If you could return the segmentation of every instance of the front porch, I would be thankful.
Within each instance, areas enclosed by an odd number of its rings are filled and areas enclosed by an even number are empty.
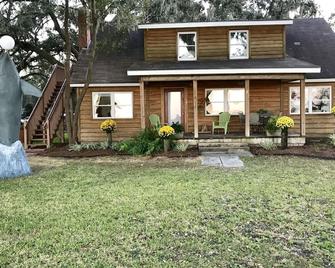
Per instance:
[[[176,77],[172,76],[146,77],[141,78],[140,86],[141,120],[141,127],[144,128],[150,125],[148,118],[150,114],[158,114],[163,124],[171,124],[169,117],[169,107],[168,92],[175,91],[180,92],[181,104],[180,113],[181,123],[184,127],[184,136],[181,140],[187,141],[191,144],[197,144],[205,140],[215,141],[224,143],[234,142],[238,142],[250,144],[258,144],[267,140],[271,140],[275,143],[280,143],[280,137],[267,137],[264,130],[264,125],[259,129],[255,129],[250,117],[252,113],[256,113],[261,109],[266,110],[273,115],[289,115],[289,91],[287,86],[289,82],[296,81],[300,81],[300,103],[305,104],[305,79],[303,74],[277,74],[273,75],[242,75],[192,76]],[[221,132],[212,134],[212,122],[218,120],[218,116],[208,115],[206,103],[207,94],[206,93],[208,89],[242,89],[244,93],[243,108],[243,121],[240,114],[232,114],[229,125],[229,132],[225,135]],[[300,105],[301,109],[295,128],[291,129],[289,141],[290,145],[301,145],[305,144],[306,129],[304,105]],[[225,99],[228,97],[225,91]],[[227,106],[227,101],[225,100],[225,107]]]

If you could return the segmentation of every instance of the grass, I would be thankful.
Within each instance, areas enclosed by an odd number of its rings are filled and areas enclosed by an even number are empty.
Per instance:
[[[194,267],[307,267],[314,266],[335,267],[335,161],[320,160],[291,157],[259,157],[245,160],[246,169],[236,171],[202,167],[191,161],[133,160],[129,158],[118,160],[111,158],[93,160],[57,161],[46,159],[32,159],[35,174],[31,177],[0,182],[0,267],[10,266],[15,267],[57,266],[68,267],[128,267],[132,266],[169,267],[173,266]]]

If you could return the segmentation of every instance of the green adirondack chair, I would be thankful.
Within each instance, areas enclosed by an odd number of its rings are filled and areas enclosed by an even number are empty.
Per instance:
[[[230,121],[231,115],[227,112],[223,112],[219,114],[219,121],[215,122],[213,120],[212,133],[213,135],[215,131],[215,129],[224,129],[226,135],[228,131],[228,126]]]
[[[157,129],[161,127],[160,117],[159,116],[155,114],[151,114],[149,117],[149,119],[150,123],[153,128]]]

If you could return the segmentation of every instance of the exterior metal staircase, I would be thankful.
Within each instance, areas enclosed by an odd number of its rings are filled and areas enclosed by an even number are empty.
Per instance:
[[[63,96],[65,86],[64,79],[65,76],[63,67],[56,65],[53,70],[46,85],[43,90],[42,95],[37,102],[28,120],[24,124],[24,143],[25,149],[32,148],[49,148],[54,137],[58,129],[61,128],[63,133],[63,117],[64,113]]]

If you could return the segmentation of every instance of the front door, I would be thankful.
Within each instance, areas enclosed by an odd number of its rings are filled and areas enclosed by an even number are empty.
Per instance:
[[[184,120],[183,101],[183,90],[181,89],[167,89],[165,92],[165,97],[166,109],[165,114],[166,112],[166,119],[168,124],[171,125],[172,123],[176,123],[179,122],[180,124],[184,124]]]

